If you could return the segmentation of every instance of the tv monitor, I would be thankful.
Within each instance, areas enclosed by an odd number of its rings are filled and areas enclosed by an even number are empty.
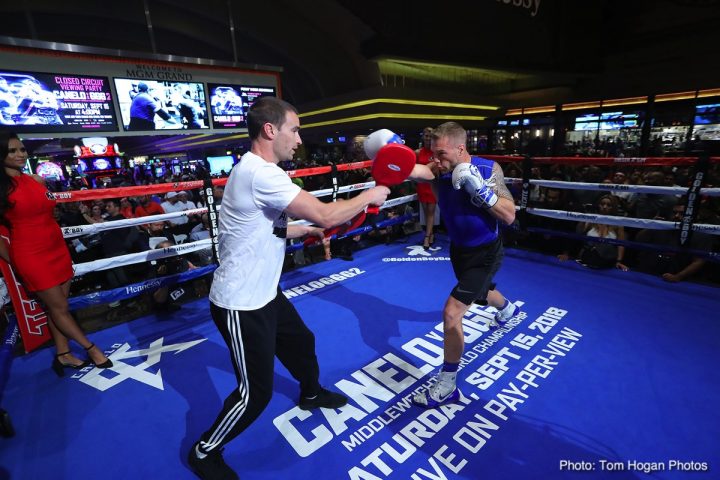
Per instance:
[[[623,128],[629,128],[638,126],[636,119],[626,119],[621,119],[605,121],[600,123],[600,130],[617,130]]]
[[[694,119],[694,124],[697,125],[716,124],[720,124],[720,104],[709,104],[705,105],[700,105],[696,106],[696,113]]]
[[[181,175],[182,171],[182,169],[181,165],[177,164],[176,165],[172,165],[172,171],[174,175]]]
[[[134,131],[173,130],[188,129],[192,130],[209,128],[204,85],[201,83],[145,80],[114,78],[115,88],[123,124],[125,130]]]
[[[611,130],[617,130],[623,128],[630,128],[638,126],[638,114],[634,113],[630,113],[626,114],[622,112],[606,112],[599,115],[595,114],[587,114],[575,118],[575,131]]]
[[[158,178],[160,178],[164,176],[165,174],[165,167],[163,166],[157,166],[159,167],[155,167],[155,176]]]
[[[257,98],[264,96],[276,96],[275,87],[263,86],[248,86],[229,84],[215,84],[209,83],[208,87],[210,94],[210,102],[213,126],[215,129],[242,129],[247,128],[247,111]]]
[[[12,71],[0,70],[0,123],[16,132],[23,133],[40,133],[114,131],[118,130],[113,107],[112,97],[108,78],[84,75]]]
[[[36,173],[40,176],[46,179],[58,180],[62,180],[65,178],[62,167],[59,164],[49,161],[38,163],[36,169]]]
[[[230,155],[225,156],[207,157],[207,160],[210,166],[210,175],[220,175],[223,171],[227,174],[229,174],[234,164],[234,157]]]
[[[106,170],[112,168],[112,166],[110,162],[106,159],[102,158],[99,158],[92,161],[93,169],[96,170]]]
[[[597,130],[599,125],[598,122],[576,122],[575,126],[575,130],[578,131],[592,131]]]

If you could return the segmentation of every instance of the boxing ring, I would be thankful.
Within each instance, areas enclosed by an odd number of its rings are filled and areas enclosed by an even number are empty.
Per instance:
[[[355,252],[353,262],[332,259],[284,273],[280,285],[315,334],[323,384],[348,394],[349,405],[338,411],[302,411],[296,408],[297,384],[279,363],[276,368],[274,397],[260,419],[227,447],[223,457],[245,479],[435,479],[638,478],[646,471],[661,479],[712,478],[720,465],[715,443],[720,434],[720,375],[717,371],[720,299],[717,288],[693,283],[669,284],[657,277],[637,272],[588,270],[574,262],[559,263],[552,257],[509,248],[497,279],[498,287],[521,307],[522,314],[501,329],[489,329],[492,310],[474,305],[465,317],[466,348],[457,382],[464,396],[460,403],[425,412],[409,404],[414,391],[424,386],[442,361],[441,307],[454,283],[446,237],[440,234],[431,250],[423,250],[421,232],[402,243],[381,244]],[[0,440],[0,478],[27,479],[86,477],[194,479],[184,462],[189,446],[212,420],[227,392],[237,386],[225,344],[210,319],[207,298],[186,303],[175,317],[150,315],[94,333],[91,338],[106,349],[115,366],[107,371],[90,367],[60,381],[50,371],[47,351],[15,358],[3,399],[3,408],[12,413],[16,437]]]

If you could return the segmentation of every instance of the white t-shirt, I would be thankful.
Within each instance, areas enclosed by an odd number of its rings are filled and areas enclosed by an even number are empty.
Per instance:
[[[190,201],[190,200],[183,202],[179,200],[178,200],[176,204],[180,206],[180,211],[182,211],[196,209],[197,207],[194,202]]]
[[[285,254],[286,241],[273,233],[274,228],[287,228],[287,215],[283,212],[301,190],[281,168],[248,151],[232,170],[225,188],[221,210],[219,214],[218,237],[219,266],[215,273],[209,296],[210,301],[219,307],[235,310],[253,310],[261,308],[275,298]]]
[[[167,201],[160,203],[166,213],[172,213],[179,212],[184,210],[182,203],[177,200],[174,204]],[[188,217],[177,217],[170,220],[173,224],[184,224],[188,222]]]

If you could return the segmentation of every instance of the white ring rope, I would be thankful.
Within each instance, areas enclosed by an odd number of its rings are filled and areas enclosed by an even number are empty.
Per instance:
[[[198,241],[176,245],[159,249],[153,249],[145,251],[96,260],[79,264],[73,265],[75,276],[80,276],[90,272],[104,270],[122,266],[152,261],[168,257],[189,253],[211,247],[212,243],[212,239],[204,239]]]
[[[639,228],[659,230],[678,230],[680,227],[680,222],[674,222],[662,220],[646,219],[642,219],[594,214],[537,208],[527,208],[527,212],[535,215],[563,220],[580,221],[595,223],[600,223],[609,225],[635,227]],[[708,224],[692,224],[692,230],[716,235],[720,235],[720,225]]]
[[[198,241],[157,249],[96,260],[74,265],[75,276],[80,276],[90,272],[103,270],[185,254],[208,248],[213,244],[210,238]],[[536,208],[526,208],[527,212],[534,215],[570,221],[579,221],[658,230],[677,230],[681,227],[679,222],[649,219],[641,219]],[[208,208],[198,208],[184,211],[84,225],[62,228],[64,238],[70,238],[97,233],[103,231],[163,221],[206,213]],[[615,191],[674,195],[686,193],[688,188],[598,183],[586,183],[531,179],[529,183],[540,186],[563,189]],[[413,194],[386,201],[380,208],[385,209],[413,201],[417,199],[417,195]],[[720,236],[720,225],[706,224],[692,224],[692,230]],[[376,182],[372,181],[340,187],[338,193],[363,190],[374,187]],[[720,188],[707,188],[699,190],[701,195],[720,196]],[[314,197],[324,197],[332,194],[334,189],[324,189],[310,192]],[[305,220],[296,220],[288,225],[308,225],[312,223]],[[522,179],[507,177],[506,183],[522,181]]]
[[[679,230],[680,222],[649,219],[642,219],[602,215],[528,207],[525,211],[534,215],[570,221],[580,221],[620,226],[634,227],[658,230]],[[684,187],[669,187],[636,185],[584,183],[544,180],[531,179],[529,183],[552,188],[565,189],[636,192],[655,194],[663,194],[674,195],[687,193],[688,189]],[[693,223],[691,230],[714,235],[720,235],[720,225]],[[720,188],[701,188],[698,195],[715,196],[720,196]],[[522,182],[521,178],[505,177],[506,183]],[[521,210],[520,206],[516,205],[516,210]]]
[[[652,194],[683,195],[688,192],[688,187],[670,187],[643,185],[596,183],[571,182],[552,180],[534,179],[530,179],[529,184],[545,187],[561,189],[586,190],[593,190]],[[698,194],[708,196],[720,196],[720,188],[704,188],[700,187]],[[506,183],[522,183],[522,178],[506,177]]]
[[[198,241],[176,245],[159,249],[153,249],[141,252],[134,253],[105,258],[73,265],[75,276],[80,276],[90,272],[105,270],[122,266],[147,262],[173,256],[181,255],[212,247],[212,239],[204,239]],[[416,200],[418,195],[413,194],[386,201],[380,208],[385,209]],[[307,224],[310,223],[302,219],[294,222],[289,222],[290,225]],[[152,217],[140,217],[145,220],[143,223],[148,223],[146,219]],[[118,221],[109,223],[123,222],[123,219]],[[162,217],[165,215],[156,215],[155,217]],[[172,215],[178,216],[174,212]]]
[[[133,218],[83,225],[62,227],[63,236],[66,238],[72,238],[85,235],[89,235],[108,230],[159,222],[192,215],[199,215],[207,212],[207,208],[203,207],[190,210]],[[362,190],[374,187],[376,182],[372,181],[341,187],[338,192],[343,193]],[[318,198],[332,194],[332,189],[317,190],[319,191],[309,192]],[[215,207],[220,210],[221,204]]]
[[[85,225],[81,225],[68,227],[62,227],[63,236],[66,238],[71,238],[84,235],[89,235],[108,230],[159,222],[176,218],[205,213],[206,213],[208,208],[204,207],[183,211],[133,218],[103,222]],[[215,208],[219,209],[220,205]]]

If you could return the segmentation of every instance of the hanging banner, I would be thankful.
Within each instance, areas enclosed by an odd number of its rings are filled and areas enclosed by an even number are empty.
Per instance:
[[[47,315],[38,302],[29,297],[23,286],[19,282],[14,273],[11,266],[0,258],[0,270],[5,280],[15,313],[23,344],[26,353],[30,352],[40,347],[51,338],[48,326],[48,319]],[[6,248],[9,248],[9,240],[6,229],[0,235],[0,240],[5,243]]]

